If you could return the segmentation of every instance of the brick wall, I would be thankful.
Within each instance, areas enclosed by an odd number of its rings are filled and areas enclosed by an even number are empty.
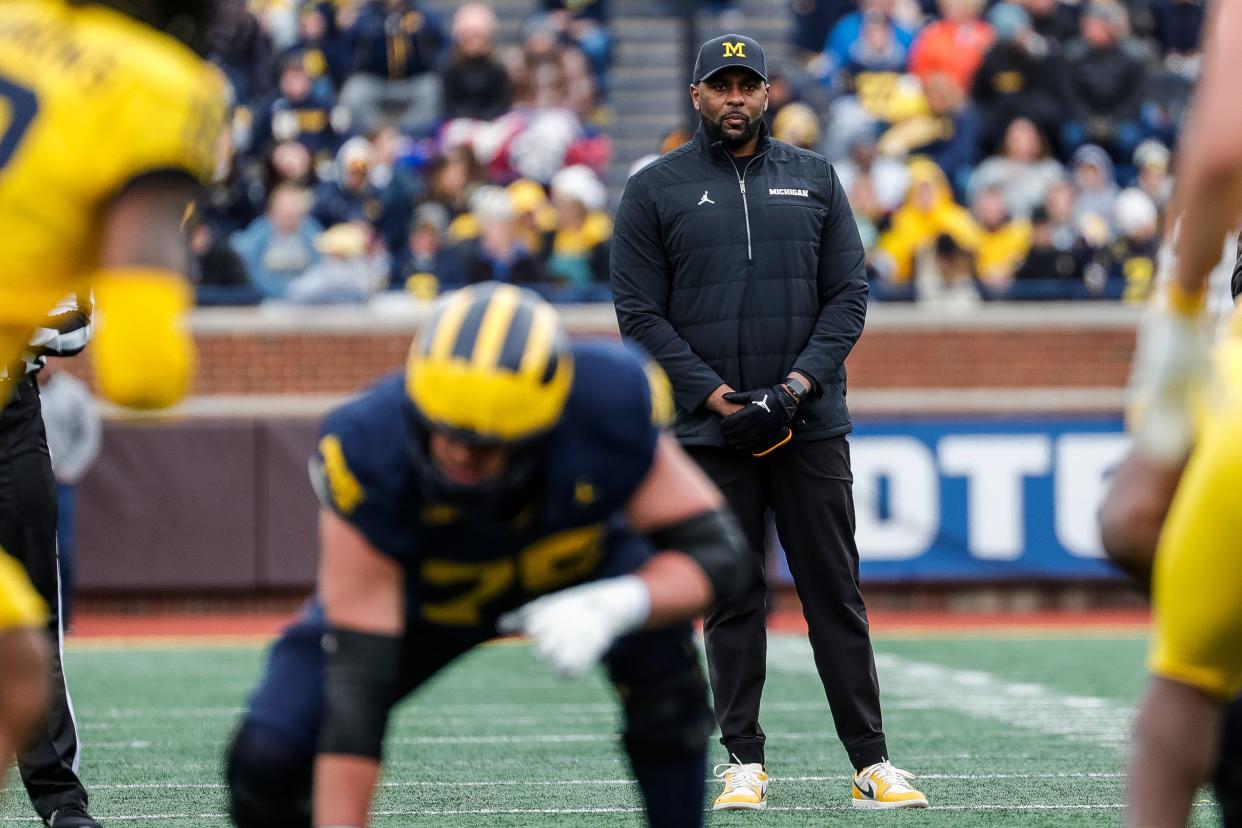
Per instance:
[[[1009,314],[971,319],[969,325],[927,323],[924,319],[879,315],[869,325],[848,362],[851,389],[1119,388],[1124,387],[1134,346],[1134,326],[1124,319],[1110,321],[1041,323],[1036,319]],[[384,325],[367,332],[365,320],[349,326],[327,326],[311,331],[233,328],[199,330],[196,334],[200,356],[196,395],[338,394],[350,392],[403,364],[413,327]],[[89,373],[89,360],[74,360],[73,370]],[[601,330],[585,326],[593,334]]]
[[[1035,329],[1017,331],[996,329],[914,331],[881,329],[865,332],[847,363],[851,387],[858,389],[907,388],[958,388],[1119,387],[1125,384],[1134,347],[1133,329]]]

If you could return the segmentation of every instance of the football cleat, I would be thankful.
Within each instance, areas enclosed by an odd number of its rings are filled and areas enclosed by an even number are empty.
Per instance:
[[[928,807],[928,800],[924,794],[910,786],[906,780],[914,778],[914,774],[894,767],[887,759],[860,770],[853,778],[852,793],[852,806],[857,809],[881,809],[924,808]]]
[[[57,810],[53,811],[47,821],[48,828],[103,828],[98,822],[88,815],[83,807],[76,805],[67,805]]]
[[[743,764],[736,762],[717,765],[714,770],[714,776],[724,780],[724,790],[716,799],[713,805],[713,810],[762,810],[766,807],[767,799],[766,794],[768,782],[768,776],[762,764],[756,763]]]

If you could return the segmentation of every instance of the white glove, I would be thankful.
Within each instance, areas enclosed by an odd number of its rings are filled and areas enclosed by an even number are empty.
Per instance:
[[[1128,415],[1137,450],[1148,457],[1170,463],[1181,463],[1188,454],[1194,442],[1194,396],[1206,389],[1210,357],[1210,337],[1205,313],[1185,315],[1168,308],[1151,310],[1140,324],[1136,353],[1129,388]]]
[[[567,677],[578,677],[599,661],[616,639],[641,627],[650,616],[651,595],[646,585],[638,576],[628,575],[580,585],[541,597],[501,617],[497,627],[503,633],[520,633],[532,639],[535,656],[549,662],[557,672]]]

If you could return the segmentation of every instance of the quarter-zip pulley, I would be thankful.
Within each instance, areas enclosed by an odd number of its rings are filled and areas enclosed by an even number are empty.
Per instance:
[[[747,162],[746,166],[739,171],[732,155],[728,155],[729,159],[735,170],[743,203],[747,242],[747,261],[753,261],[751,228],[750,224],[745,177],[750,165],[758,158],[767,153],[765,152],[754,155]]]

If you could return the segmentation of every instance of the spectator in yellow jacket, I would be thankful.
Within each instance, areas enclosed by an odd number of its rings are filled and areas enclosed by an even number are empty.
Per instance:
[[[1031,243],[1031,227],[1029,222],[1023,219],[1011,219],[1006,205],[1004,188],[998,185],[984,187],[976,193],[972,206],[973,215],[980,225],[981,232],[975,256],[975,270],[980,281],[987,290],[994,293],[1007,291],[1012,283],[1014,274],[1028,253]]]
[[[967,210],[954,202],[951,190],[943,171],[929,159],[917,157],[909,161],[910,183],[905,202],[893,213],[890,228],[880,236],[877,249],[883,262],[880,270],[886,270],[896,284],[908,284],[913,277],[916,260],[920,253],[934,248],[940,238],[947,238],[955,247],[968,252],[977,251],[981,237],[981,229]]]

